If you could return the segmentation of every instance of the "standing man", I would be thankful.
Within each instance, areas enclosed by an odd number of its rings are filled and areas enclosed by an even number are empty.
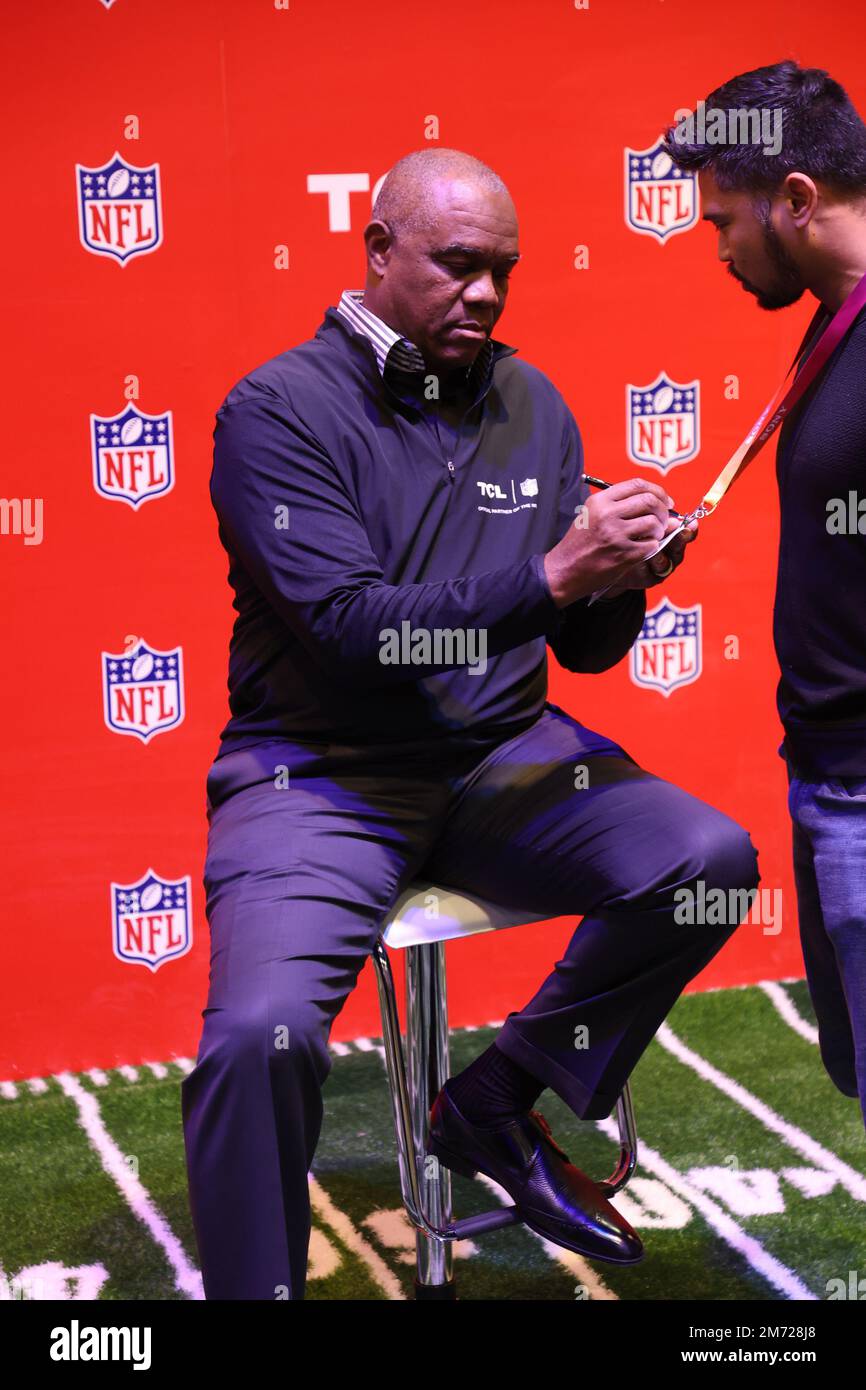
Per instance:
[[[196,1066],[183,1082],[183,1119],[192,1212],[208,1299],[303,1298],[310,1224],[308,1177],[321,1127],[330,1031],[399,893],[419,875],[544,916],[584,916],[562,958],[487,1050],[436,1097],[429,1143],[445,1164],[482,1171],[502,1183],[530,1228],[584,1255],[626,1264],[642,1258],[639,1236],[556,1144],[533,1104],[548,1085],[583,1119],[607,1116],[637,1061],[685,986],[723,946],[737,924],[681,926],[678,890],[720,887],[736,905],[760,880],[749,834],[727,816],[640,767],[621,746],[547,702],[546,643],[569,671],[603,672],[625,656],[643,624],[645,592],[682,561],[686,537],[647,559],[672,525],[666,491],[638,478],[588,498],[578,426],[554,383],[493,335],[519,254],[516,213],[506,187],[490,168],[460,151],[428,148],[400,159],[384,182],[366,230],[366,289],[344,292],[311,339],[272,359],[235,384],[218,411],[211,489],[238,613],[229,654],[229,718],[208,782],[207,910],[211,936],[210,986]]]
[[[866,541],[866,504],[858,501],[866,489],[866,314],[862,311],[779,431],[776,469],[782,515],[773,632],[781,673],[776,702],[786,735],[779,751],[787,762],[800,932],[810,993],[818,1020],[821,1057],[829,1076],[844,1095],[858,1098],[866,1120]],[[710,111],[762,111],[782,130],[781,149],[768,155],[761,144],[693,143],[686,119],[667,132],[666,149],[681,169],[698,170],[704,218],[718,228],[718,254],[732,276],[768,311],[788,307],[808,291],[819,304],[803,343],[801,367],[827,323],[866,274],[866,127],[841,86],[820,69],[802,69],[791,60],[750,71],[725,83],[706,98],[706,130]]]

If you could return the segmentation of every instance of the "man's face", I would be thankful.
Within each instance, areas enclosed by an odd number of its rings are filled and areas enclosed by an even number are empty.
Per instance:
[[[718,258],[727,264],[729,272],[747,291],[755,296],[760,307],[769,310],[784,308],[799,300],[806,288],[802,272],[780,238],[772,222],[772,206],[767,220],[762,220],[748,192],[720,190],[711,169],[699,170],[699,182],[704,221],[712,222],[719,232]]]
[[[517,223],[513,205],[508,196],[492,194],[467,181],[442,179],[436,185],[437,216],[430,228],[397,236],[389,245],[384,273],[373,294],[367,292],[373,311],[418,346],[428,365],[446,373],[469,368],[504,310],[511,270],[519,259]],[[460,326],[476,324],[475,332]]]

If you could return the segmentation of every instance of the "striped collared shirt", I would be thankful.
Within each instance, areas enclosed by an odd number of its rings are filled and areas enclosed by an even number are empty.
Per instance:
[[[355,328],[366,336],[372,344],[380,372],[384,378],[386,369],[424,376],[429,370],[420,351],[412,342],[395,331],[363,304],[364,290],[344,290],[336,308]],[[465,372],[466,384],[476,394],[486,381],[493,353],[491,339],[487,338],[472,364]]]

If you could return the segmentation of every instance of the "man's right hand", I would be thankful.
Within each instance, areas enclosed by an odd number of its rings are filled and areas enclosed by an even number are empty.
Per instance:
[[[589,495],[562,540],[544,556],[545,572],[556,607],[564,607],[604,586],[615,584],[625,573],[650,555],[669,530],[671,498],[659,484],[638,477]]]

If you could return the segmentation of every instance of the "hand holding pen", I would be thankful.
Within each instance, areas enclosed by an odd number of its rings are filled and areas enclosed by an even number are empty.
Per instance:
[[[595,476],[584,473],[581,476],[582,481],[593,487],[601,489],[607,489],[613,485]],[[678,519],[682,519],[682,514],[671,508],[669,508],[670,515]]]
[[[595,592],[590,602],[593,602],[603,594],[610,598],[616,597],[627,590],[652,587],[666,579],[682,561],[686,545],[696,538],[698,526],[692,516],[686,517],[668,504],[668,515],[678,524],[671,526],[670,522],[657,547],[620,579]],[[592,475],[582,474],[582,480],[591,486],[604,490],[616,486]],[[663,557],[663,568],[651,562],[661,550],[668,548],[667,555]],[[641,480],[634,479],[628,487],[640,485]],[[665,492],[664,500],[669,504],[673,501]],[[659,490],[657,485],[652,485],[654,491]]]
[[[600,495],[592,497],[577,510],[575,520],[558,544],[544,556],[545,572],[555,604],[563,608],[583,596],[594,602],[605,593],[611,599],[631,588],[645,589],[665,579],[681,560],[685,545],[694,538],[697,528],[672,515],[672,499],[661,485],[638,477],[604,487]],[[651,559],[670,542],[670,547],[660,566]]]

